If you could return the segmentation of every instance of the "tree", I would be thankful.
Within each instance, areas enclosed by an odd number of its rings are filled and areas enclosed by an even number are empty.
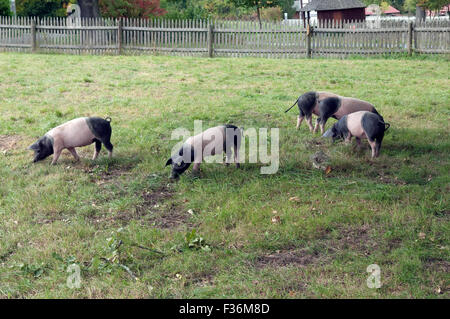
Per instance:
[[[11,15],[10,6],[10,0],[0,0],[0,16],[7,16]]]
[[[295,12],[295,8],[292,7],[293,3],[293,1],[289,0],[279,0],[279,4],[281,8],[282,12],[282,16],[284,13],[288,13],[288,17],[292,18],[296,11]]]
[[[239,7],[256,8],[258,21],[260,26],[260,28],[262,28],[261,17],[261,11],[260,13],[261,8],[275,7],[276,6],[280,5],[280,0],[231,0],[235,5]]]
[[[164,18],[171,19],[207,19],[210,15],[207,8],[203,5],[203,1],[197,0],[162,0],[161,7],[168,11]]]
[[[425,10],[427,9],[431,11],[437,11],[439,10],[448,3],[448,0],[405,0],[404,7],[405,10],[409,12],[416,10],[416,19],[424,21],[425,19]]]
[[[81,13],[81,17],[84,18],[95,18],[100,17],[99,5],[98,0],[78,0],[78,4],[80,7]]]
[[[149,18],[164,15],[166,11],[160,8],[160,0],[99,0],[100,11],[102,16],[109,17],[121,17],[144,18]]]
[[[65,16],[65,10],[63,7],[63,1],[59,0],[16,0],[16,9],[17,15],[22,16],[37,16],[41,17],[50,16]]]

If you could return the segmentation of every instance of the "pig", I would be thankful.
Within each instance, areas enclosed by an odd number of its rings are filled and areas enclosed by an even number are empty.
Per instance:
[[[378,157],[385,132],[390,127],[390,123],[385,123],[382,117],[374,113],[367,111],[358,111],[344,116],[322,135],[325,137],[331,137],[335,141],[336,139],[343,138],[347,143],[351,142],[351,138],[355,136],[358,146],[361,147],[361,138],[367,138],[372,151],[372,158]]]
[[[51,164],[55,165],[63,149],[68,149],[74,157],[77,162],[80,159],[74,147],[80,147],[89,145],[95,142],[95,152],[93,158],[94,161],[98,156],[103,142],[109,153],[109,157],[112,157],[113,147],[110,141],[112,131],[110,123],[112,118],[86,117],[83,117],[74,119],[52,129],[27,148],[34,151],[34,158],[33,162],[38,162],[53,154],[54,154]]]
[[[197,135],[188,138],[177,152],[168,159],[165,166],[172,165],[171,179],[176,179],[189,168],[190,164],[194,162],[193,172],[197,174],[205,156],[216,155],[216,154],[225,153],[227,159],[225,164],[229,165],[231,158],[231,147],[233,147],[234,155],[234,161],[238,169],[240,167],[239,160],[239,153],[242,131],[243,130],[233,125],[228,124],[210,128]]]
[[[284,112],[288,112],[297,103],[300,113],[297,120],[297,124],[296,128],[299,129],[300,125],[306,116],[307,123],[311,132],[317,132],[319,125],[322,135],[324,132],[325,124],[330,117],[340,120],[344,115],[358,111],[368,111],[379,115],[379,114],[371,103],[361,100],[355,98],[339,96],[339,95],[329,92],[318,92],[310,91],[312,92],[307,92],[299,97],[297,101],[289,108]],[[312,113],[318,116],[315,128],[312,124]]]

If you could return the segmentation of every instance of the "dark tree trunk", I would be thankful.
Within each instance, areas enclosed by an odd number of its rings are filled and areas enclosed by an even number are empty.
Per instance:
[[[84,18],[95,18],[100,17],[98,2],[98,0],[78,0],[78,4],[80,7],[81,13],[81,17]]]
[[[261,29],[262,29],[262,25],[261,21],[260,10],[259,6],[257,6],[257,16],[260,28]]]
[[[418,6],[416,6],[416,21],[425,21],[425,9]]]

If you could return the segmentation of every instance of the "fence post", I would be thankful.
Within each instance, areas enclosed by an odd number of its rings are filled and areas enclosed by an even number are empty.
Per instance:
[[[118,55],[122,55],[122,37],[123,31],[122,33],[123,27],[123,22],[121,18],[120,17],[118,22],[117,41],[117,53]]]
[[[212,23],[209,23],[208,26],[207,43],[208,41],[208,57],[212,58],[214,54],[213,44],[214,36],[214,28]]]
[[[413,43],[413,22],[411,21],[409,21],[408,28],[408,42],[407,46],[408,50],[408,55],[411,56],[413,51],[412,45]]]
[[[33,19],[31,22],[31,52],[34,53],[37,51],[36,33],[36,21]]]
[[[310,25],[309,21],[308,20],[306,31],[306,54],[307,58],[311,58],[311,41],[312,33],[313,31],[311,26]]]

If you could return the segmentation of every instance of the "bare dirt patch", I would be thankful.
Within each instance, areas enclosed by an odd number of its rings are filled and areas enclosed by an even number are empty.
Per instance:
[[[257,258],[256,266],[259,268],[263,268],[269,266],[276,267],[294,265],[300,267],[322,263],[330,260],[331,256],[327,255],[323,255],[316,251],[311,251],[305,248],[295,248],[275,252],[270,254],[263,255]]]
[[[173,202],[167,203],[167,200],[173,197],[173,191],[166,186],[161,187],[151,191],[144,191],[142,195],[144,201],[142,205],[137,208],[137,211],[141,214],[149,215],[148,221],[153,225],[164,229],[177,227],[184,224],[191,225],[188,221],[190,216],[186,209],[180,204]]]
[[[304,145],[309,148],[312,147],[323,147],[330,143],[325,139],[319,139],[313,138],[311,139],[305,139],[303,142]]]
[[[380,174],[378,178],[379,182],[386,184],[404,185],[408,184],[407,183],[403,181],[398,179],[398,177],[394,177],[386,175]]]
[[[434,271],[448,274],[450,271],[450,262],[446,260],[437,258],[429,258],[425,263],[425,268],[430,271]]]
[[[22,138],[20,136],[16,135],[0,135],[0,152],[3,152],[11,150]]]
[[[70,221],[69,216],[71,216],[75,214],[75,212],[71,211],[47,210],[49,211],[43,211],[35,212],[32,214],[33,218],[33,223],[42,225],[47,224],[51,224],[57,221],[60,221],[65,223],[69,223]]]
[[[367,225],[363,225],[358,227],[351,227],[340,229],[338,237],[334,240],[330,240],[329,244],[332,249],[339,250],[350,249],[354,251],[364,252],[366,254],[370,254],[369,250],[374,249],[378,246],[376,242],[371,240],[369,235],[370,227]]]
[[[300,267],[306,267],[312,265],[319,265],[329,262],[342,252],[347,251],[366,256],[370,255],[381,248],[381,241],[371,237],[370,232],[372,228],[368,225],[362,225],[360,226],[352,226],[340,228],[337,235],[332,237],[327,231],[321,238],[317,238],[311,247],[293,247],[262,255],[257,258],[256,265],[257,268],[263,268],[269,266],[275,267],[293,265]],[[388,250],[400,243],[392,242],[387,245]]]
[[[123,165],[114,165],[105,167],[104,165],[99,165],[83,167],[83,171],[91,176],[91,181],[96,183],[98,186],[112,182],[118,178],[122,176],[131,174],[130,170],[134,167],[134,164],[125,164]]]

